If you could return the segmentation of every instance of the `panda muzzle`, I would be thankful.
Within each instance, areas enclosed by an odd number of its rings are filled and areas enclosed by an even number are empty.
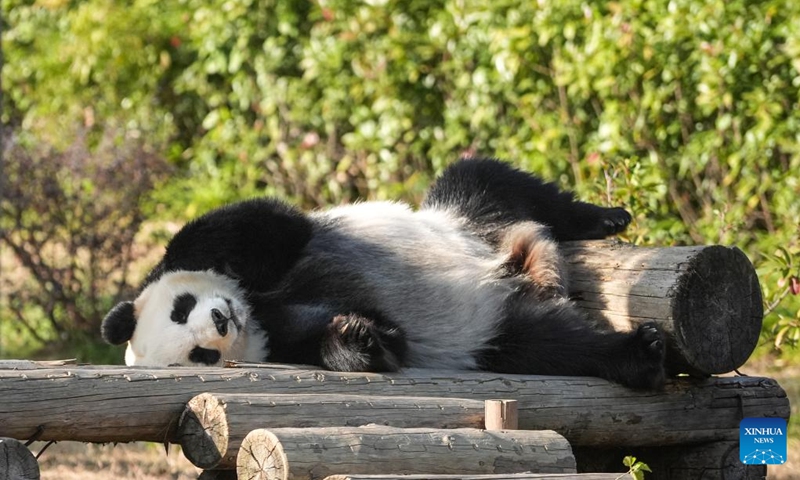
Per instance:
[[[220,336],[225,337],[228,333],[228,324],[230,319],[222,313],[219,309],[213,308],[211,311],[211,315],[215,326]]]

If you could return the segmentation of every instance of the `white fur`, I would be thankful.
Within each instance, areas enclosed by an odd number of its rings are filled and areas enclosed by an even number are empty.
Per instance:
[[[137,325],[126,351],[125,360],[127,365],[163,366],[168,365],[190,365],[189,354],[197,346],[221,351],[221,360],[237,358],[248,350],[246,335],[250,313],[244,298],[244,294],[233,279],[209,271],[193,272],[179,271],[164,274],[159,280],[147,286],[134,302],[134,308]],[[189,315],[186,324],[178,324],[170,319],[174,298],[184,293],[191,293],[196,297],[197,303]],[[229,322],[228,334],[223,337],[217,331],[210,313],[214,307],[230,315],[229,308],[224,298],[231,299],[233,309],[242,329]]]
[[[408,344],[406,364],[411,367],[466,369],[476,369],[475,354],[496,336],[506,298],[513,290],[513,285],[497,277],[504,259],[485,242],[467,231],[463,219],[443,210],[429,210],[413,211],[405,204],[390,202],[367,202],[343,206],[314,215],[337,219],[337,230],[360,242],[377,246],[386,252],[380,258],[367,254],[353,259],[352,263],[366,277],[368,286],[377,291],[375,308],[386,314],[404,330]],[[335,245],[328,238],[320,238],[321,249],[342,248],[359,256],[358,250],[348,245]]]

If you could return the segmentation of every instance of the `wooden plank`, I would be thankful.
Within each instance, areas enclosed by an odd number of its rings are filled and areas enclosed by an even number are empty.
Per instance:
[[[252,431],[244,438],[237,461],[238,478],[258,478],[272,480],[308,480],[339,474],[376,474],[387,471],[396,474],[440,474],[455,473],[478,474],[534,472],[539,473],[575,473],[575,461],[567,440],[553,431],[515,431],[491,432],[475,429],[403,429],[381,426],[361,427],[260,429]]]
[[[738,422],[743,417],[789,417],[789,403],[784,391],[774,380],[755,377],[727,377],[698,380],[683,378],[668,381],[663,391],[634,391],[598,378],[507,375],[476,372],[413,370],[394,374],[344,373],[314,370],[195,368],[140,368],[77,367],[19,371],[0,369],[0,436],[22,439],[30,438],[42,427],[41,440],[71,440],[92,442],[173,441],[179,418],[190,398],[204,392],[228,393],[351,394],[461,398],[483,400],[500,398],[515,399],[519,402],[519,425],[521,429],[551,429],[562,433],[575,445],[668,445],[738,439]]]

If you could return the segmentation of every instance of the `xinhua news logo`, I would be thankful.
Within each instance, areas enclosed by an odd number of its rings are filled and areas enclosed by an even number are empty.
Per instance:
[[[745,418],[740,423],[740,441],[739,445],[740,459],[742,463],[751,465],[760,464],[770,464],[774,465],[786,463],[787,457],[787,425],[785,420],[781,418]]]

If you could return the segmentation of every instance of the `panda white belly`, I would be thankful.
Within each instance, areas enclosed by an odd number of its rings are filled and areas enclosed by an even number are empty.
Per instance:
[[[495,336],[502,317],[504,303],[514,286],[499,275],[502,258],[486,243],[466,229],[461,219],[441,210],[425,210],[414,212],[407,205],[385,202],[371,202],[340,207],[315,214],[314,219],[332,226],[316,235],[307,249],[313,256],[343,259],[330,270],[323,268],[318,273],[331,277],[326,282],[346,277],[355,303],[373,304],[374,308],[404,330],[408,344],[406,365],[412,367],[468,369],[476,368],[475,355]],[[310,260],[325,263],[324,258]]]

